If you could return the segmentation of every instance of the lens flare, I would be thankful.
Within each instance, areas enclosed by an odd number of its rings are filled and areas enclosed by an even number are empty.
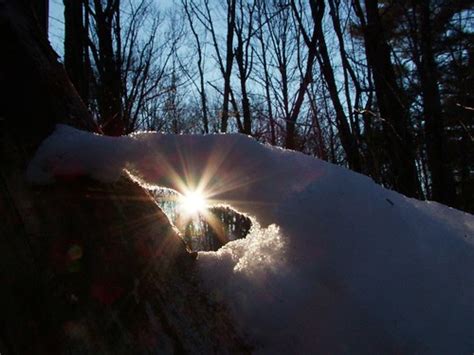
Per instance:
[[[195,191],[189,191],[180,197],[180,210],[185,214],[189,216],[193,216],[205,211],[206,207],[206,200],[202,193]]]

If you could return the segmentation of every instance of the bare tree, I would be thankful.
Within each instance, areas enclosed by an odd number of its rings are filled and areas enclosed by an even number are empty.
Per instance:
[[[216,57],[216,61],[223,80],[223,92],[214,85],[210,85],[219,92],[223,97],[222,109],[220,113],[221,119],[220,131],[225,133],[228,129],[229,113],[229,104],[233,105],[239,128],[239,130],[242,126],[239,118],[238,109],[235,98],[232,91],[231,85],[232,71],[234,60],[234,52],[233,48],[234,42],[234,32],[236,16],[236,0],[227,0],[225,9],[226,13],[226,21],[225,52],[225,60],[222,53],[218,36],[215,26],[215,18],[213,17],[211,7],[208,0],[203,0],[199,3],[205,8],[203,9],[191,1],[194,16],[202,25],[210,35]]]
[[[253,64],[253,48],[251,45],[252,38],[254,33],[253,25],[254,15],[256,7],[256,1],[250,1],[238,0],[239,8],[238,14],[234,23],[234,28],[236,40],[236,45],[234,55],[238,70],[238,74],[242,99],[243,130],[242,133],[250,135],[252,134],[252,116],[249,98],[247,82],[251,73]]]
[[[233,50],[234,32],[235,23],[236,15],[236,4],[237,0],[227,0],[227,24],[226,47],[226,61],[224,75],[224,87],[222,117],[221,132],[226,132],[228,125],[228,117],[229,109],[228,109],[231,87],[231,77],[233,64],[234,54]]]
[[[209,124],[206,91],[205,86],[204,67],[203,46],[200,38],[195,27],[192,11],[191,7],[195,5],[191,1],[187,0],[181,0],[182,5],[185,11],[188,22],[195,41],[196,49],[198,60],[197,64],[199,76],[199,93],[201,102],[202,120],[204,131],[205,133],[209,133]]]
[[[317,20],[314,21],[312,25],[312,29],[310,33],[308,33],[303,22],[303,19],[300,15],[300,8],[294,0],[292,0],[290,3],[293,14],[296,18],[301,35],[308,49],[305,67],[297,94],[286,123],[286,137],[285,146],[290,149],[296,149],[295,140],[295,128],[297,119],[304,101],[305,95],[307,88],[313,80],[313,68],[317,53],[317,43],[318,39],[317,26]],[[318,17],[323,15],[323,13],[316,11],[316,8],[311,8],[312,16]]]
[[[97,71],[97,103],[99,116],[98,118],[99,124],[103,132],[110,135],[123,135],[126,131],[127,124],[124,119],[121,100],[122,90],[122,81],[120,67],[120,45],[121,41],[120,36],[120,0],[109,0],[105,1],[97,0],[93,0],[92,4],[87,6],[88,13],[93,20],[93,33],[96,40],[89,40],[89,44]]]
[[[342,146],[346,154],[348,163],[350,168],[356,171],[362,171],[360,153],[358,148],[356,139],[350,129],[346,115],[339,97],[339,92],[337,87],[333,70],[328,51],[322,24],[325,10],[325,2],[321,0],[310,0],[309,4],[314,25],[315,42],[311,42],[307,33],[302,24],[301,18],[296,11],[295,14],[303,32],[303,37],[307,46],[317,46],[317,58],[329,92],[336,114],[336,121]]]
[[[268,54],[269,56],[269,44],[266,42],[270,40],[265,24],[265,18],[268,18],[268,12],[266,2],[267,1],[260,0],[256,1],[257,5],[256,19],[257,25],[256,38],[258,41],[260,51],[255,51],[255,55],[261,66],[263,84],[265,96],[265,100],[267,109],[268,122],[270,127],[270,142],[272,145],[276,145],[277,139],[276,125],[273,110],[273,101],[271,91],[272,80],[270,75],[271,69],[269,65]]]
[[[178,26],[173,28],[169,27],[169,31],[164,33],[160,31],[164,21],[159,11],[153,6],[153,2],[149,0],[142,0],[135,6],[130,6],[127,10],[127,17],[123,22],[121,35],[123,39],[121,48],[120,67],[122,78],[122,101],[127,133],[144,127],[145,121],[149,121],[150,125],[145,124],[148,128],[152,128],[158,112],[145,112],[152,106],[151,101],[165,100],[166,93],[170,90],[165,83],[170,74],[169,64],[178,47],[178,43],[182,35],[182,30],[176,30]]]
[[[359,0],[353,0],[354,8],[363,30],[367,60],[372,71],[378,106],[383,122],[384,130],[387,140],[385,147],[390,164],[392,182],[392,186],[399,191],[409,196],[419,196],[420,192],[418,176],[415,161],[415,152],[412,134],[410,128],[409,116],[405,98],[397,82],[391,59],[391,52],[380,16],[378,2],[377,0],[365,0],[365,13]]]

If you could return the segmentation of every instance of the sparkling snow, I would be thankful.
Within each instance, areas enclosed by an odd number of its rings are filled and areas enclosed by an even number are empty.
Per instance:
[[[420,202],[383,188],[367,177],[299,153],[262,145],[248,137],[236,134],[216,135],[167,135],[156,133],[140,133],[117,138],[99,136],[59,124],[54,133],[42,144],[28,168],[27,176],[31,182],[41,184],[86,175],[102,181],[113,182],[126,170],[144,184],[167,187],[183,192],[191,186],[204,189],[211,204],[227,204],[253,218],[255,224],[247,238],[229,243],[216,252],[199,252],[198,261],[204,282],[213,296],[226,302],[259,353],[390,353],[471,354],[474,350],[474,216],[433,202]]]

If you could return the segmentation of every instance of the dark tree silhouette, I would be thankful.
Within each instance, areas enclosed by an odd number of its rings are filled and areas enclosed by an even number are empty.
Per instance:
[[[88,36],[88,31],[86,17],[84,17],[89,15],[84,11],[84,2],[81,0],[64,0],[65,35],[64,46],[64,64],[69,77],[85,104],[87,105],[89,100],[89,90],[90,64],[88,46],[87,42]]]

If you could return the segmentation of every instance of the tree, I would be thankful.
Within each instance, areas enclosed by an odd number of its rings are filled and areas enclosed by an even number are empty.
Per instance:
[[[293,124],[289,121],[291,114],[291,103],[298,93],[298,86],[293,90],[293,82],[298,80],[295,68],[295,58],[300,51],[299,43],[295,40],[299,34],[292,20],[290,7],[282,1],[277,0],[269,3],[263,1],[259,2],[257,15],[258,27],[258,35],[261,51],[258,57],[264,75],[263,79],[270,123],[271,136],[272,141],[278,142],[277,135],[281,131],[285,136],[280,138],[286,142],[293,141],[296,134],[295,129],[287,128]],[[294,137],[289,138],[288,133]],[[296,147],[295,143],[289,143]]]
[[[197,55],[198,59],[197,63],[199,74],[199,89],[198,89],[201,101],[202,119],[203,127],[205,133],[209,133],[209,124],[207,104],[207,99],[205,86],[204,67],[203,49],[202,47],[201,40],[195,28],[193,18],[190,7],[195,5],[187,0],[182,0],[182,5],[184,9],[191,31],[195,40]]]
[[[339,93],[336,84],[334,72],[331,63],[323,30],[322,22],[325,10],[325,1],[311,0],[310,5],[313,19],[315,26],[315,32],[317,35],[318,54],[318,59],[336,114],[336,121],[342,146],[346,154],[349,167],[354,170],[360,172],[362,171],[361,160],[360,154],[355,135],[351,132],[346,115],[339,97]]]
[[[236,4],[237,0],[227,0],[227,24],[226,47],[226,54],[225,69],[223,73],[224,79],[224,84],[223,103],[221,125],[221,132],[227,132],[229,110],[229,101],[231,93],[231,78],[233,63],[234,56],[233,47],[234,35],[234,31],[236,16]],[[217,46],[216,42],[214,45]]]
[[[302,79],[298,89],[296,98],[292,107],[291,112],[286,121],[286,137],[285,144],[286,148],[292,149],[296,149],[295,140],[295,130],[296,122],[305,98],[306,90],[313,80],[313,66],[316,58],[317,50],[317,28],[316,21],[313,23],[311,35],[304,29],[303,21],[299,14],[300,13],[294,0],[292,0],[290,4],[294,16],[296,17],[301,34],[308,49],[305,67]],[[312,7],[311,12],[312,16],[322,16],[322,13],[316,13]]]
[[[64,0],[65,35],[64,46],[64,65],[69,77],[85,104],[87,105],[89,100],[89,86],[90,64],[88,46],[87,42],[88,34],[87,22],[84,12],[84,2],[81,0]]]
[[[254,31],[253,26],[254,15],[256,7],[256,2],[246,2],[239,0],[239,4],[237,20],[234,23],[234,29],[236,40],[236,44],[234,52],[235,61],[237,65],[242,101],[243,128],[242,133],[249,135],[252,135],[252,116],[247,82],[253,66],[253,53],[252,42],[251,42]]]
[[[387,143],[384,148],[387,152],[386,156],[389,162],[391,185],[397,190],[408,196],[416,197],[420,195],[420,191],[415,159],[415,152],[406,99],[397,82],[395,72],[391,60],[391,50],[387,41],[386,32],[379,11],[379,5],[377,0],[365,0],[365,13],[359,0],[353,1],[355,11],[360,21],[365,43],[365,48],[368,65],[371,67],[378,106],[383,125]]]
[[[89,44],[97,70],[97,92],[98,120],[102,131],[106,134],[115,136],[125,134],[127,125],[124,118],[121,99],[122,95],[122,80],[120,66],[121,55],[120,6],[120,0],[109,0],[105,1],[97,0],[93,0],[92,5],[87,6],[88,15],[93,19],[93,23],[94,33],[97,39],[96,43],[89,39]]]
[[[266,3],[265,1],[257,1],[257,12],[256,16],[257,26],[256,37],[261,51],[256,50],[255,55],[261,64],[261,71],[263,71],[263,83],[265,95],[265,100],[267,109],[266,112],[270,129],[270,138],[269,140],[272,145],[277,145],[277,134],[271,92],[271,82],[269,62],[267,58],[269,49],[269,45],[265,42],[269,40],[268,31],[264,31],[264,23],[265,19],[268,15]]]
[[[424,0],[417,6],[420,14],[420,44],[421,62],[417,60],[423,97],[423,107],[425,119],[425,126],[427,150],[427,159],[431,177],[431,197],[435,200],[451,206],[455,204],[455,193],[453,176],[449,166],[449,161],[443,124],[443,115],[441,102],[441,98],[438,86],[439,77],[437,65],[435,61],[432,22],[431,0]]]
[[[383,26],[385,38],[391,49],[391,58],[395,80],[401,91],[405,110],[409,118],[408,126],[411,131],[419,175],[422,182],[422,193],[427,198],[461,208],[466,208],[462,199],[470,193],[462,192],[461,186],[468,186],[465,167],[471,165],[468,159],[458,159],[469,155],[469,145],[462,147],[462,136],[469,131],[469,110],[461,110],[448,108],[455,91],[454,86],[460,88],[470,79],[469,70],[462,69],[463,75],[452,75],[460,68],[467,68],[470,43],[470,30],[467,25],[472,14],[472,1],[459,2],[450,0],[432,1],[427,0],[418,2],[408,2],[384,1],[379,3],[380,22]],[[461,92],[469,93],[469,85]],[[457,117],[463,117],[460,125]]]

